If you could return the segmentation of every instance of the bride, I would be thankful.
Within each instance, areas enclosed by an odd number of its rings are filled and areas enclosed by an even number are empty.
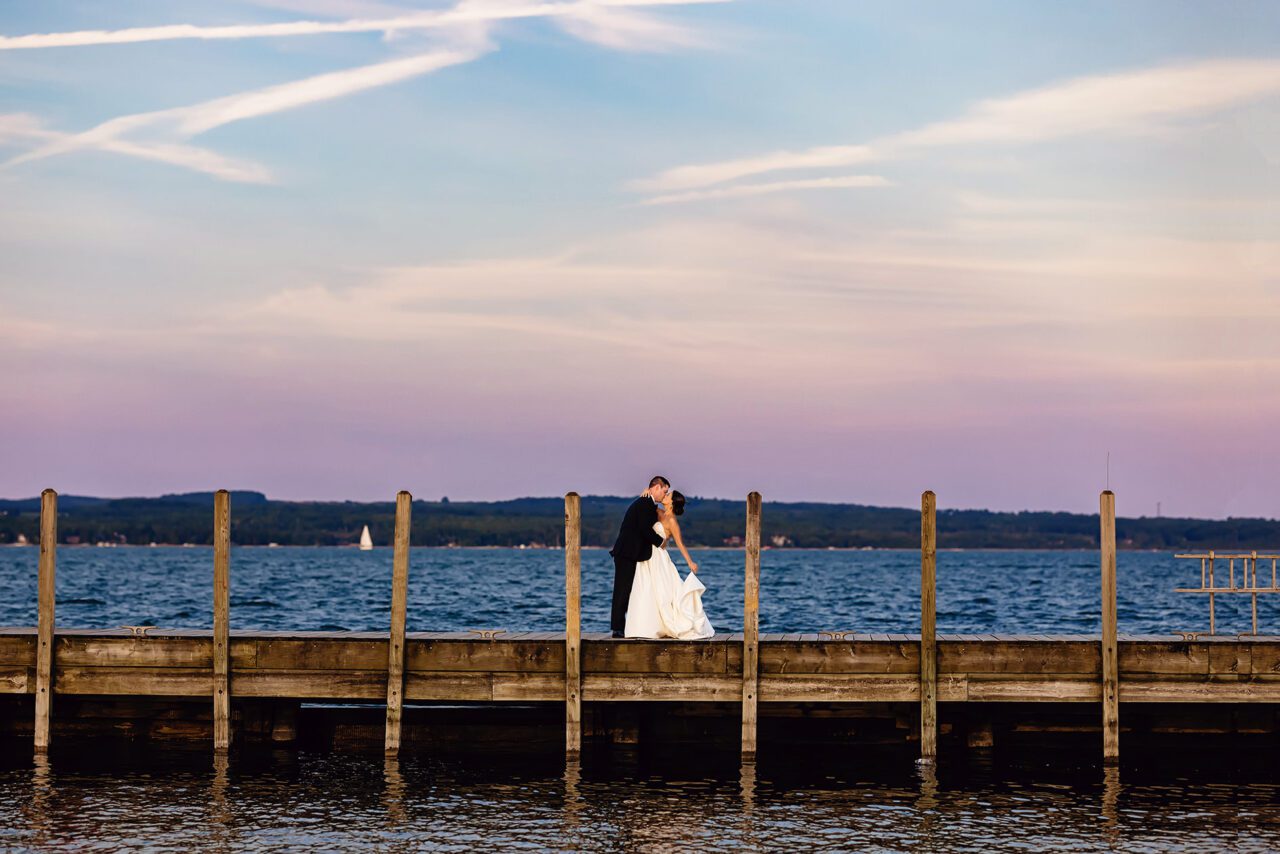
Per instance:
[[[685,640],[711,638],[715,632],[704,612],[701,596],[705,588],[696,576],[697,564],[691,559],[682,539],[677,517],[683,514],[685,499],[681,493],[673,490],[658,507],[658,520],[653,530],[664,539],[662,547],[653,549],[650,559],[637,564],[626,615],[625,636],[633,638],[671,638]],[[667,538],[674,539],[691,572],[682,580],[666,548]]]

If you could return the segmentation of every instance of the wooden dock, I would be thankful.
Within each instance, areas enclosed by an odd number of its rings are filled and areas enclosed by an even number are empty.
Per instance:
[[[1101,645],[1096,635],[943,635],[937,637],[937,702],[1102,702]],[[405,634],[404,701],[565,702],[565,633],[523,632],[486,640],[469,633],[422,632]],[[760,702],[920,702],[920,636],[905,634],[852,635],[843,640],[822,640],[811,634],[761,634],[757,680]],[[232,632],[230,643],[230,697],[385,702],[389,638],[386,632]],[[58,632],[54,650],[54,696],[212,697],[217,683],[212,633],[207,630],[156,630],[140,638],[123,629],[65,629]],[[1118,642],[1120,702],[1280,702],[1280,638],[1203,637],[1193,642],[1165,636],[1122,636]],[[581,700],[588,703],[621,701],[740,702],[744,678],[743,634],[722,634],[706,641],[611,640],[607,634],[583,633],[581,641]],[[36,684],[36,628],[0,628],[0,694],[34,694]]]
[[[566,632],[405,632],[409,496],[402,492],[398,508],[390,632],[229,632],[226,599],[229,580],[229,510],[222,492],[216,500],[214,630],[155,629],[53,629],[53,532],[41,546],[39,627],[0,628],[0,695],[35,695],[33,739],[37,750],[47,749],[60,698],[211,699],[213,747],[224,751],[234,739],[231,707],[242,701],[312,701],[386,704],[386,751],[399,750],[404,703],[562,704],[567,755],[581,748],[583,705],[640,702],[740,705],[742,753],[749,758],[757,749],[757,712],[774,704],[915,704],[920,709],[912,728],[925,762],[937,755],[938,708],[962,704],[1097,704],[1104,760],[1116,759],[1124,704],[1280,704],[1280,637],[1117,635],[1115,631],[1114,501],[1109,492],[1102,495],[1101,585],[1104,632],[1100,635],[936,635],[933,630],[935,541],[933,493],[922,501],[922,623],[927,635],[821,633],[757,634],[760,498],[748,499],[746,566],[745,632],[699,641],[614,640],[605,634],[582,633],[578,624],[578,498],[566,498]],[[45,493],[52,520],[57,502]]]

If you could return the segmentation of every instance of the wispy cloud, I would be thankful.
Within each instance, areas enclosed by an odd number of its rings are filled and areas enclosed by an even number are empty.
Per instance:
[[[33,115],[25,113],[11,113],[7,114],[0,114],[0,144],[13,140],[38,139],[46,139],[50,137],[50,133],[44,129],[39,118]]]
[[[0,304],[0,338],[4,343],[5,348],[11,351],[36,350],[50,345],[57,341],[62,330],[60,325],[23,316],[8,305]]]
[[[312,16],[339,19],[347,19],[381,17],[395,17],[411,14],[413,10],[407,9],[402,5],[382,2],[378,0],[247,0],[252,6]]]
[[[517,0],[469,0],[451,8],[380,18],[356,18],[340,21],[301,21],[215,26],[180,24],[112,30],[90,30],[0,37],[0,50],[11,50],[93,46],[179,40],[217,40],[379,32],[388,35],[407,31],[449,28],[472,23],[539,17],[581,18],[584,27],[611,30],[640,28],[648,36],[666,37],[678,32],[675,28],[665,29],[649,21],[625,17],[619,10],[625,7],[675,6],[727,2],[731,0],[573,0],[569,2],[521,2]]]
[[[882,176],[872,175],[852,175],[834,177],[749,184],[742,184],[726,187],[655,196],[644,200],[643,205],[659,205],[717,199],[746,197],[801,190],[863,188],[891,186],[891,182]]]
[[[574,13],[557,17],[556,22],[560,28],[574,37],[615,50],[632,51],[661,51],[677,48],[705,47],[708,43],[705,37],[693,29],[634,10],[598,4],[583,3]]]
[[[820,147],[801,151],[782,151],[744,158],[710,163],[685,165],[669,169],[652,178],[637,180],[630,185],[637,191],[669,191],[702,187],[775,171],[842,167],[870,162],[878,159],[878,153],[868,146],[862,145]]]
[[[533,0],[462,0],[450,9],[373,19],[353,19],[337,22],[313,21],[209,27],[186,24],[107,31],[83,31],[0,38],[0,49],[25,49],[135,43],[179,39],[234,39],[377,31],[389,35],[411,30],[442,29],[450,44],[445,48],[226,96],[190,106],[119,116],[78,134],[47,130],[32,116],[0,123],[0,143],[7,138],[35,140],[40,145],[7,161],[1,169],[80,150],[96,149],[184,167],[228,181],[263,183],[273,180],[267,167],[185,144],[189,139],[217,127],[386,86],[474,60],[497,47],[489,38],[489,24],[508,19],[551,17],[579,38],[624,50],[655,50],[698,42],[689,30],[625,8],[725,2],[729,0],[576,0],[572,2],[537,2]]]
[[[923,150],[970,144],[1005,145],[1047,141],[1076,135],[1135,132],[1180,119],[1197,117],[1258,99],[1280,95],[1280,60],[1217,60],[1117,73],[1082,77],[1006,97],[982,101],[960,117],[859,144],[820,147],[675,167],[630,185],[640,192],[663,193],[701,188],[773,172],[833,168],[906,157]]]
[[[9,160],[6,167],[78,150],[94,148],[186,167],[227,180],[255,182],[270,180],[266,168],[230,159],[209,151],[170,142],[135,142],[124,138],[129,134],[160,131],[182,141],[226,124],[329,100],[397,82],[473,60],[489,48],[481,44],[472,48],[449,49],[321,75],[220,98],[186,107],[121,116],[78,134],[59,134],[42,146]]]
[[[216,342],[265,342],[332,367],[343,359],[333,349],[359,345],[380,353],[417,353],[520,376],[546,371],[546,359],[575,361],[602,376],[653,350],[654,336],[679,347],[683,368],[739,383],[767,378],[786,384],[798,374],[829,377],[831,364],[859,365],[856,374],[869,383],[892,377],[913,382],[1004,380],[1013,353],[1041,362],[1019,370],[1077,374],[1094,369],[1109,376],[1160,373],[1197,351],[1197,324],[1228,332],[1215,346],[1222,358],[1248,358],[1280,365],[1280,349],[1265,334],[1227,345],[1232,327],[1263,330],[1280,312],[1266,283],[1280,253],[1280,244],[1092,235],[1012,260],[997,246],[944,232],[907,238],[863,233],[851,226],[823,233],[816,220],[801,215],[795,233],[782,235],[769,225],[727,226],[721,219],[670,222],[612,245],[584,245],[554,256],[501,258],[358,270],[284,287],[264,280],[260,291],[210,305],[184,325],[158,314],[132,322],[145,323],[157,352],[176,346],[207,350]],[[105,331],[127,347],[147,339],[137,327]],[[1235,286],[1227,291],[1208,285],[1227,276]],[[1113,334],[1126,327],[1148,330],[1144,335]],[[905,344],[901,329],[913,328],[912,345]]]
[[[27,114],[0,115],[0,145],[10,141],[34,141],[41,144],[40,148],[9,160],[4,166],[81,148],[91,148],[190,169],[230,181],[245,183],[271,183],[272,177],[267,168],[257,163],[227,156],[208,149],[172,142],[134,142],[109,134],[101,134],[87,141],[83,136],[47,129],[38,117]]]

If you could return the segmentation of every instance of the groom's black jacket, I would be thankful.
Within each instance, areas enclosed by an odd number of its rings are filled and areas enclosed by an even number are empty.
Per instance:
[[[651,557],[653,546],[660,546],[664,539],[653,530],[654,524],[658,521],[657,510],[653,500],[647,496],[641,496],[630,505],[626,512],[616,541],[610,553],[614,558],[637,562],[647,561]]]

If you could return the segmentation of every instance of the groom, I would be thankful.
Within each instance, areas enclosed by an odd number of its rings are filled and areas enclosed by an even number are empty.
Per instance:
[[[657,520],[657,507],[666,497],[670,489],[670,483],[665,477],[656,476],[651,479],[648,489],[628,507],[615,543],[610,553],[615,563],[615,573],[612,602],[611,627],[613,638],[622,638],[624,634],[626,613],[637,564],[650,559],[653,546],[661,546],[664,539],[652,529]]]

